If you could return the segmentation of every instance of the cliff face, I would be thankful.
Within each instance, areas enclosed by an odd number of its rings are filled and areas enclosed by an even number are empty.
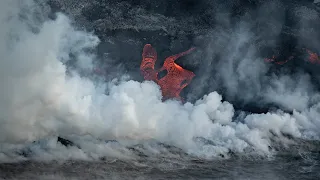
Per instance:
[[[197,47],[198,51],[176,62],[181,66],[194,72],[196,77],[183,93],[186,98],[192,101],[211,91],[218,90],[228,101],[232,101],[241,106],[255,102],[257,98],[262,98],[261,92],[265,85],[269,83],[268,75],[276,73],[283,74],[285,69],[285,73],[294,73],[301,69],[315,77],[315,84],[319,80],[313,73],[319,69],[304,63],[305,55],[301,55],[286,67],[264,67],[262,59],[278,53],[280,59],[285,59],[298,52],[304,47],[308,48],[315,52],[320,52],[320,36],[319,32],[320,22],[319,14],[320,10],[320,3],[315,1],[301,1],[297,0],[287,1],[238,0],[230,2],[219,0],[210,1],[202,0],[155,1],[150,0],[50,0],[48,2],[54,11],[62,11],[74,18],[78,25],[96,33],[102,41],[98,50],[100,57],[99,61],[102,65],[110,78],[126,73],[136,80],[142,80],[139,71],[142,49],[146,43],[150,43],[157,49],[159,60],[157,66],[161,66],[165,57],[185,50],[193,46]]]

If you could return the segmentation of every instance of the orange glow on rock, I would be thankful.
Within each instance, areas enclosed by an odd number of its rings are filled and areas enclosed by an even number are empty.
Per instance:
[[[160,87],[162,92],[163,100],[171,99],[175,99],[183,101],[183,100],[180,96],[180,92],[189,84],[195,75],[193,72],[184,69],[174,61],[183,56],[188,54],[196,48],[192,48],[186,51],[166,58],[164,62],[163,67],[159,70],[155,70],[154,67],[157,57],[156,52],[149,43],[144,46],[142,57],[142,62],[140,68],[140,70],[145,80],[151,80],[157,83]],[[165,76],[158,78],[159,73],[165,72]]]

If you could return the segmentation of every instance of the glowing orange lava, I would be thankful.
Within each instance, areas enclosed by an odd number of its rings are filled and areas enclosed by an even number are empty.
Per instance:
[[[142,55],[142,62],[140,68],[142,74],[145,80],[151,80],[157,83],[160,87],[162,92],[163,100],[170,99],[175,99],[183,101],[183,100],[180,96],[180,92],[189,84],[195,75],[193,72],[183,69],[182,67],[175,63],[175,60],[189,53],[196,48],[192,48],[186,51],[169,57],[165,59],[162,69],[156,70],[153,68],[157,59],[157,54],[150,44],[145,44]],[[165,71],[166,75],[165,76],[158,78],[158,74]]]
[[[151,80],[157,82],[157,73],[154,68],[156,60],[157,60],[157,53],[155,49],[149,44],[146,44],[144,47],[142,55],[142,61],[140,66],[140,70],[145,80]]]

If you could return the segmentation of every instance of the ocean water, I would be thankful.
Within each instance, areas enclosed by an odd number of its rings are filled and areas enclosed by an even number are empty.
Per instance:
[[[306,155],[296,156],[291,154],[275,157],[273,160],[259,159],[235,158],[219,160],[208,160],[191,157],[157,157],[151,158],[147,157],[135,160],[125,160],[108,158],[100,161],[82,161],[72,160],[63,162],[55,161],[46,162],[28,161],[17,163],[2,163],[0,166],[1,178],[4,179],[269,179],[317,179],[320,177],[319,170],[319,153],[310,153]]]

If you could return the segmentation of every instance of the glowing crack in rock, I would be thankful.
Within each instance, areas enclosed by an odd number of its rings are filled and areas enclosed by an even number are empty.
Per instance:
[[[182,101],[184,100],[180,96],[180,92],[189,84],[195,75],[193,72],[187,70],[182,68],[182,67],[175,63],[175,60],[192,52],[196,48],[192,48],[184,52],[174,55],[167,57],[164,62],[163,66],[159,70],[155,70],[154,66],[157,59],[157,51],[149,44],[145,44],[142,55],[142,61],[140,66],[140,70],[145,80],[150,80],[156,82],[160,87],[162,92],[163,100],[172,99],[176,99]],[[164,77],[159,77],[160,73],[165,73]]]

